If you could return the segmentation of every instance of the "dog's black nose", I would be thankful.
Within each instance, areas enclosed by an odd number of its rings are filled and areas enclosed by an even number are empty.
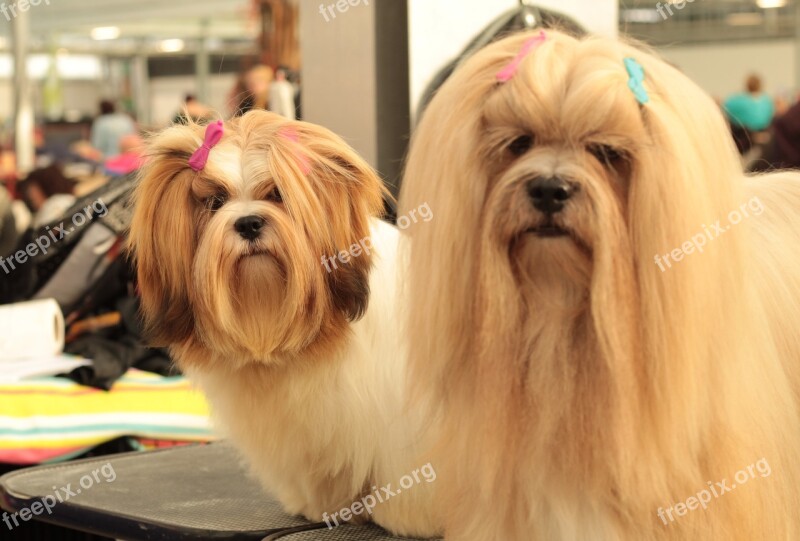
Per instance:
[[[259,216],[253,215],[240,218],[235,222],[234,227],[242,238],[252,241],[259,237],[261,231],[267,222]]]
[[[551,214],[559,212],[563,210],[565,202],[573,195],[573,189],[568,183],[559,177],[554,177],[544,178],[538,177],[528,183],[527,190],[535,208],[545,213]]]

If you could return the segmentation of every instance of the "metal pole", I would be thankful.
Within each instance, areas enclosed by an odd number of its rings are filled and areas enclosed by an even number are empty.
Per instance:
[[[208,49],[208,44],[210,21],[209,19],[203,19],[200,23],[200,28],[201,26],[199,45],[195,58],[196,83],[197,91],[197,99],[202,103],[208,103],[210,98],[209,86],[210,64],[210,57]]]
[[[795,46],[794,75],[795,84],[794,95],[800,90],[800,1],[795,1]],[[792,101],[794,100],[794,96],[792,96]]]
[[[15,137],[16,165],[19,177],[23,177],[34,168],[35,156],[34,129],[34,113],[30,85],[27,70],[27,58],[30,30],[29,11],[18,10],[12,21],[12,30],[14,67]]]
[[[133,94],[135,102],[135,108],[138,122],[140,126],[148,126],[150,122],[150,109],[148,59],[147,54],[140,54],[132,58],[132,71],[131,75],[133,86]]]

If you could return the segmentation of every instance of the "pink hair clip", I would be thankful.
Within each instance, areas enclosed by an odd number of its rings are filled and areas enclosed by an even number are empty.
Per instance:
[[[208,125],[206,129],[204,141],[201,147],[195,151],[189,160],[189,165],[194,171],[198,172],[204,169],[208,160],[210,152],[220,141],[224,132],[224,125],[223,121],[219,120]]]
[[[504,83],[510,81],[516,74],[524,58],[534,50],[539,45],[546,40],[547,36],[543,29],[538,35],[526,40],[518,54],[507,66],[497,73],[496,77],[499,82]]]
[[[279,129],[279,135],[284,138],[293,142],[299,145],[300,141],[298,132],[292,127],[287,127]],[[310,173],[311,169],[308,158],[300,152],[296,151],[294,153],[299,163],[302,173],[306,175]]]

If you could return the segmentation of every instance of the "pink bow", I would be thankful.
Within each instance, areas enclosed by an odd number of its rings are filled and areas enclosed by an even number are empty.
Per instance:
[[[518,70],[524,58],[539,45],[546,40],[546,34],[543,29],[538,35],[527,40],[523,45],[520,51],[511,63],[508,64],[504,69],[497,73],[496,77],[499,82],[504,83],[512,79]]]
[[[287,127],[280,129],[279,134],[280,136],[293,142],[299,145],[300,141],[298,132],[292,127]],[[295,150],[294,154],[300,166],[302,173],[306,175],[310,173],[311,169],[308,157]]]
[[[220,120],[208,125],[206,129],[204,143],[191,157],[189,161],[189,165],[194,171],[198,172],[205,168],[210,152],[220,141],[224,132],[224,122]]]

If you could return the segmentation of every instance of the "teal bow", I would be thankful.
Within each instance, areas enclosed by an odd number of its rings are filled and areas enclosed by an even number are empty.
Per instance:
[[[643,105],[649,102],[650,98],[648,93],[644,86],[645,76],[645,71],[641,64],[633,58],[628,57],[624,59],[625,66],[630,77],[628,85],[634,94],[638,102]]]

